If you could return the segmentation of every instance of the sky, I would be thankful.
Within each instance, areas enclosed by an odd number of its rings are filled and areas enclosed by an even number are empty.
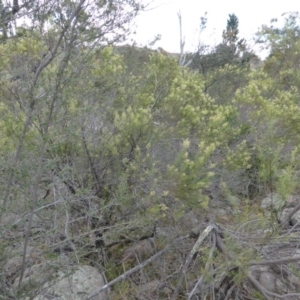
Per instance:
[[[300,11],[300,3],[295,0],[275,0],[271,1],[263,0],[253,0],[249,1],[233,0],[152,0],[147,11],[141,13],[135,22],[135,26],[136,34],[132,36],[139,46],[148,44],[153,40],[156,35],[161,34],[161,40],[154,45],[154,48],[162,47],[165,51],[178,53],[180,48],[179,43],[179,23],[177,14],[180,10],[182,18],[182,28],[185,39],[185,51],[192,51],[196,49],[199,42],[204,44],[215,45],[222,41],[222,32],[226,27],[228,15],[233,13],[238,17],[239,21],[240,38],[247,38],[251,47],[255,47],[252,39],[254,35],[263,24],[270,24],[271,19],[276,18],[283,20],[282,14],[287,12]],[[199,31],[200,17],[205,15],[207,12],[207,28],[199,35]]]

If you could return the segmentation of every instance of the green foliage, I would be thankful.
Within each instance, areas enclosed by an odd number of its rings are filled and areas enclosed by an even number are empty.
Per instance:
[[[293,192],[295,186],[292,179],[295,170],[289,167],[284,172],[288,179],[284,179],[285,176],[277,175],[288,166],[294,165],[293,151],[297,152],[298,139],[296,133],[298,131],[297,122],[294,122],[299,110],[296,98],[297,93],[297,89],[293,88],[288,91],[277,90],[277,82],[266,74],[259,72],[251,75],[251,81],[245,89],[237,93],[235,99],[235,103],[240,104],[247,110],[248,116],[248,121],[242,126],[251,127],[251,134],[255,136],[255,155],[260,163],[256,166],[261,180],[268,183],[270,189],[278,190],[284,197]],[[289,184],[282,184],[287,180],[291,180]]]
[[[300,86],[298,71],[298,66],[300,61],[299,50],[300,49],[299,36],[300,29],[299,24],[299,17],[298,13],[290,13],[286,14],[285,21],[283,28],[276,27],[276,22],[270,26],[263,26],[261,31],[257,34],[261,41],[263,41],[270,51],[270,55],[265,62],[264,70],[277,82],[277,89],[289,90],[295,87],[299,88]]]
[[[208,172],[206,165],[208,163],[208,159],[214,149],[213,145],[209,146],[211,147],[202,148],[200,144],[198,150],[191,159],[188,152],[189,144],[189,140],[185,140],[182,145],[182,149],[177,158],[174,165],[168,167],[168,178],[175,180],[174,185],[174,197],[178,199],[183,200],[188,206],[196,208],[197,207],[207,208],[208,202],[208,197],[202,194],[202,190],[209,185],[210,180],[214,174],[213,172]]]
[[[239,35],[239,30],[238,25],[239,27],[239,21],[236,15],[234,14],[229,14],[229,18],[227,21],[226,32],[224,29],[223,34],[223,44],[225,44],[230,47],[231,50],[234,54],[238,49],[243,47],[244,40],[239,40],[238,33]]]
[[[219,195],[230,201],[230,197],[241,194],[242,184],[263,184],[266,192],[277,192],[285,201],[298,187],[300,129],[299,78],[297,69],[285,62],[285,53],[290,62],[298,62],[299,42],[297,38],[298,26],[295,18],[288,19],[284,29],[279,32],[270,28],[264,32],[272,47],[273,56],[268,58],[264,70],[252,72],[245,64],[234,60],[239,58],[235,52],[210,65],[214,58],[238,44],[238,19],[231,14],[224,39],[228,41],[204,59],[209,66],[199,72],[180,67],[173,58],[143,49],[138,49],[140,63],[132,64],[133,57],[119,49],[80,42],[84,37],[82,24],[87,17],[85,13],[73,29],[79,39],[74,45],[71,36],[65,36],[64,45],[73,45],[65,52],[62,44],[54,58],[38,77],[37,70],[52,44],[37,30],[20,30],[16,39],[10,39],[0,46],[0,76],[0,117],[1,159],[4,171],[9,170],[13,174],[12,187],[8,189],[8,199],[24,193],[22,209],[40,210],[39,205],[64,203],[67,217],[84,220],[92,233],[99,224],[92,229],[92,218],[101,220],[107,240],[113,245],[116,240],[136,241],[157,224],[170,227],[189,210],[196,212],[209,211],[215,185]],[[228,237],[229,250],[239,254],[232,263],[240,270],[232,275],[238,285],[246,276],[248,263],[254,256],[252,250],[246,250]],[[234,219],[229,222],[249,222],[251,214],[260,214],[244,192],[243,213],[235,203]],[[116,258],[112,258],[106,265],[107,276],[111,281],[124,271],[114,260],[120,259],[124,246],[118,244],[115,249]],[[57,36],[59,20],[52,19],[53,24],[48,37]],[[41,178],[55,195],[48,201]],[[125,282],[118,286],[120,293],[125,294],[129,283]],[[9,182],[9,175],[4,172],[1,186]],[[81,241],[88,244],[90,239],[84,231]],[[222,264],[222,256],[214,255],[213,260]],[[11,163],[12,153],[19,153],[17,158]],[[259,226],[265,226],[264,221],[258,221]],[[48,259],[56,258],[47,252]],[[96,33],[91,29],[90,38]]]

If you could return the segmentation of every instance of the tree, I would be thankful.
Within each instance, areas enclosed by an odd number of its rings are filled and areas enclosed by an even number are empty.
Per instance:
[[[223,42],[214,47],[209,47],[204,45],[199,46],[198,50],[194,55],[190,67],[196,70],[205,77],[205,91],[220,103],[221,102],[231,101],[234,94],[237,89],[247,83],[246,75],[249,73],[249,61],[253,54],[247,47],[244,39],[239,39],[238,18],[232,13],[227,21],[227,28],[223,32]]]
[[[223,39],[223,44],[230,48],[231,52],[235,55],[237,51],[243,51],[245,48],[245,43],[244,39],[239,39],[239,30],[238,25],[239,27],[239,21],[236,15],[234,14],[229,14],[229,18],[227,22],[226,30],[224,30],[222,35]]]
[[[270,54],[265,63],[264,69],[270,76],[276,80],[280,89],[289,90],[294,86],[298,88],[300,84],[297,73],[297,68],[300,59],[299,52],[299,36],[300,34],[299,17],[298,13],[292,13],[285,16],[284,25],[282,28],[275,27],[276,21],[274,19],[271,26],[263,26],[261,30],[257,35],[257,37],[263,47],[268,50]]]

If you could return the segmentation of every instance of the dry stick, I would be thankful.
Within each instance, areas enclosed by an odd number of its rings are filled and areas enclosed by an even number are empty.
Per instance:
[[[211,263],[216,246],[216,235],[214,232],[212,235],[213,240],[212,245],[207,262],[206,261],[205,269],[204,273],[208,271],[211,265]],[[204,274],[203,274],[198,281],[191,292],[189,296],[188,300],[190,300],[196,291],[197,287],[202,284],[202,283],[204,279]]]
[[[233,284],[232,287],[229,288],[226,294],[226,298],[225,296],[224,300],[229,300],[229,298],[231,295],[233,291],[236,287],[236,284]]]
[[[218,227],[213,223],[212,223],[208,225],[208,226],[199,237],[198,239],[194,245],[185,262],[185,263],[181,269],[179,278],[178,283],[173,295],[172,300],[175,300],[179,292],[179,290],[181,286],[182,279],[183,279],[192,260],[193,260],[194,256],[199,250],[200,247],[209,234],[214,230],[219,231]]]
[[[182,35],[182,18],[180,10],[177,14],[179,20],[180,38],[180,49],[179,62],[178,62],[180,66],[182,66],[186,67],[190,65],[192,63],[194,56],[186,63],[187,54],[185,52],[184,54],[185,39]]]
[[[217,237],[217,246],[221,252],[223,252],[225,255],[226,253],[231,260],[234,256],[234,254],[233,253],[229,253],[226,248],[225,244],[222,239],[218,234]]]
[[[167,251],[171,246],[169,243],[166,247],[142,263],[135,267],[129,270],[116,278],[108,283],[97,290],[88,295],[84,300],[90,300],[97,296],[100,293],[106,290],[110,287],[119,282],[125,279],[134,273],[138,271],[146,266],[155,260]],[[187,238],[190,236],[185,236],[179,238],[172,242],[174,243]]]
[[[228,256],[230,260],[233,260],[233,258],[235,255],[233,252],[229,251],[228,251],[222,238],[217,234],[216,237],[216,244],[219,250],[223,253]],[[222,273],[219,286],[220,287],[221,287],[222,282],[225,277],[226,277],[227,273],[226,271]],[[223,293],[225,296],[224,289],[222,291],[219,287],[219,293]],[[228,292],[226,296],[226,297],[229,296]],[[219,296],[218,298],[219,300],[221,296]],[[232,293],[232,290],[229,292]],[[232,271],[232,268],[231,269]]]
[[[266,292],[267,292],[267,290],[250,274],[248,274],[248,278],[256,288],[258,291],[262,293],[264,297],[268,300],[272,300],[274,298],[269,297]]]
[[[255,261],[253,260],[248,263],[249,266],[260,265],[267,265],[282,264],[291,262],[298,261],[300,260],[300,256],[296,256],[292,257],[291,256],[285,258],[273,260],[269,260]],[[226,252],[231,260],[234,255],[233,253],[227,253],[227,251],[226,247],[222,239],[217,234],[217,244],[218,248],[225,254]]]
[[[182,21],[181,12],[178,12],[177,15],[179,20],[180,36],[180,50],[179,65],[182,66],[184,65],[186,57],[186,55],[184,55],[184,50],[185,42],[183,37],[182,36]]]
[[[288,257],[280,259],[272,260],[253,261],[251,261],[247,264],[250,266],[259,265],[267,265],[282,264],[291,262],[298,261],[300,260],[300,256],[296,256],[294,257]]]
[[[26,264],[25,265],[26,261],[27,248],[31,229],[34,212],[34,211],[33,207],[29,216],[28,225],[25,237],[23,253],[22,262],[20,273],[19,281],[18,285],[20,286],[21,283],[23,278]],[[34,182],[33,195],[33,203],[36,203],[38,200],[38,187],[40,180],[41,175],[42,173],[43,159],[45,151],[46,145],[44,141],[42,147],[40,154],[38,167],[35,180]],[[47,132],[50,122],[54,107],[55,97],[54,97],[52,102],[51,105],[50,111],[46,125],[46,132]]]
[[[26,263],[25,265],[26,261],[27,248],[31,229],[34,212],[33,208],[32,211],[29,216],[28,225],[25,237],[24,245],[22,262],[19,280],[18,286],[19,284],[19,287],[22,281],[25,269]],[[41,155],[40,158],[37,172],[36,177],[34,184],[34,190],[33,199],[34,203],[37,202],[38,196],[38,186],[42,170],[42,159],[44,155],[45,147],[45,143],[43,143],[41,151]]]
[[[29,126],[31,122],[31,111],[29,115],[27,118],[23,128],[19,142],[17,146],[16,152],[14,156],[12,165],[12,169],[9,176],[7,184],[7,187],[3,202],[3,212],[5,212],[6,207],[11,190],[12,184],[14,177],[15,171],[14,173],[13,165],[18,161],[23,145],[24,140],[28,130]],[[0,222],[3,214],[4,213],[1,213],[0,216]]]
[[[74,252],[75,256],[77,260],[77,264],[79,265],[79,259],[77,255],[77,250],[75,244],[74,244],[69,236],[68,225],[69,227],[69,216],[67,207],[65,211],[66,213],[65,230],[65,236],[67,237],[67,241],[70,243],[71,247]]]
[[[96,170],[95,165],[92,159],[92,157],[88,148],[87,142],[84,133],[84,128],[81,129],[82,133],[82,137],[84,149],[85,149],[89,164],[90,164],[91,172],[94,178],[94,182],[97,190],[96,193],[97,194],[99,193],[101,189],[99,185],[101,181],[99,178],[98,174]]]

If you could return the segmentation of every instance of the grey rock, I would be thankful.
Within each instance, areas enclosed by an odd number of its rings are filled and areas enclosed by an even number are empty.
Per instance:
[[[18,256],[8,259],[4,266],[4,270],[6,274],[6,275],[10,276],[16,272],[17,272],[20,267],[22,263],[22,258],[21,256]]]
[[[161,284],[162,283],[158,280],[153,280],[143,285],[139,288],[139,293],[149,293],[147,294],[155,292],[159,287]]]
[[[284,284],[278,277],[276,280],[276,292],[281,295],[284,295],[286,292],[286,284]],[[277,300],[277,298],[275,299]]]
[[[295,195],[292,195],[287,198],[285,207],[294,207],[298,204],[300,199],[299,196]]]
[[[285,223],[286,221],[286,219],[288,215],[293,208],[286,208],[284,209],[282,210],[284,211],[279,211],[278,214],[278,219],[280,222],[281,223]]]
[[[278,212],[278,220],[282,223],[286,222],[287,221],[287,217],[291,212],[294,209],[292,208],[285,208],[282,212]],[[300,225],[300,211],[296,211],[298,212],[294,213],[290,219],[290,221],[293,226],[298,225]]]
[[[199,223],[199,221],[197,217],[193,211],[191,211],[189,212],[184,214],[180,220],[181,227],[186,228],[191,228],[196,227]]]
[[[0,225],[4,227],[8,226],[8,227],[16,225],[17,221],[21,218],[20,217],[18,214],[12,213],[7,213],[2,217]]]
[[[300,288],[300,284],[299,279],[296,275],[292,274],[289,274],[288,277],[288,282],[296,288],[294,289],[298,289]]]
[[[279,194],[275,193],[271,194],[270,193],[267,197],[262,200],[261,204],[261,208],[265,210],[268,210],[272,208],[273,207],[276,211],[280,211],[283,207],[285,203],[284,199],[281,198]]]
[[[291,222],[293,226],[297,224],[300,225],[300,211],[297,211],[291,218]]]
[[[273,292],[277,291],[276,290],[276,277],[273,273],[267,272],[262,272],[259,277],[259,281],[263,287],[265,287],[268,291]]]
[[[234,207],[238,206],[240,203],[240,199],[237,197],[233,195],[230,195],[228,198],[229,203]]]
[[[224,209],[217,209],[216,211],[216,215],[221,216],[223,216],[229,213]]]
[[[122,258],[122,262],[133,262],[137,260],[142,261],[148,258],[153,254],[155,247],[155,243],[153,238],[149,238],[138,242],[134,245],[126,250],[123,255]]]
[[[79,266],[75,271],[70,274],[66,274],[61,271],[60,270],[56,279],[47,283],[42,287],[41,291],[38,296],[34,297],[33,300],[48,300],[50,295],[52,298],[50,299],[69,300],[80,300],[84,299],[87,295],[91,293],[105,285],[105,281],[103,275],[99,273],[97,269],[91,266],[83,265],[85,266]],[[94,297],[93,299],[98,300],[107,300],[109,291],[107,290]]]
[[[53,277],[54,273],[52,270],[50,262],[42,262],[44,263],[37,264],[32,266],[25,269],[23,278],[22,282],[22,286],[26,286],[28,284],[41,285],[46,283],[47,282]],[[15,279],[13,286],[17,288],[19,284],[19,277]]]

